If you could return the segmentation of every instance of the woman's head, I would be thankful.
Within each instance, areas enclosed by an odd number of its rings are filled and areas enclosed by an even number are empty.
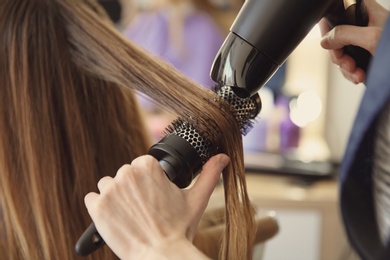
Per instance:
[[[0,202],[3,209],[7,244],[5,245],[9,258],[53,259],[57,258],[70,259],[75,258],[73,246],[90,221],[83,204],[84,195],[94,189],[97,182],[102,176],[114,174],[121,165],[146,152],[149,145],[134,97],[133,89],[144,93],[185,120],[190,121],[222,152],[227,153],[234,161],[225,171],[224,178],[228,224],[226,242],[227,248],[225,256],[239,255],[241,259],[250,255],[250,250],[238,244],[242,241],[250,246],[252,239],[250,232],[253,222],[244,180],[242,148],[240,130],[228,106],[218,100],[215,94],[196,85],[172,68],[156,58],[148,55],[122,37],[111,25],[108,18],[93,0],[1,0],[0,6],[0,81],[2,85],[0,91]],[[94,259],[110,257],[110,250],[101,250],[94,255]]]

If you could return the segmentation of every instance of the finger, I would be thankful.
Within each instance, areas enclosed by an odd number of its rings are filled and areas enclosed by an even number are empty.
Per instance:
[[[329,56],[332,63],[340,67],[341,67],[342,61],[342,59],[343,55],[344,55],[342,50],[330,50],[329,52]]]
[[[365,81],[366,74],[365,74],[364,70],[360,69],[361,68],[357,68],[353,71],[352,72],[341,69],[340,69],[344,77],[355,84],[361,83]]]
[[[99,196],[100,195],[94,192],[91,192],[89,193],[84,197],[84,201],[85,205],[88,210],[89,212],[90,210],[90,209],[94,203],[95,203]]]
[[[194,185],[190,190],[191,196],[194,200],[206,202],[205,203],[206,206],[208,201],[218,181],[223,170],[228,164],[230,160],[228,156],[224,154],[220,154],[211,158],[204,166],[197,180]]]
[[[131,162],[131,166],[135,168],[143,169],[144,172],[148,172],[155,173],[155,172],[164,173],[164,172],[159,163],[157,159],[150,155],[144,155],[139,157],[138,157]]]
[[[328,32],[331,30],[331,29],[325,18],[323,18],[323,20],[322,18],[318,24],[320,29],[320,31],[322,36],[323,36]]]
[[[343,58],[345,55],[342,49],[335,49],[337,50],[332,50],[330,51],[330,55],[332,62],[339,65],[339,63],[341,63]]]
[[[355,26],[344,25],[340,25],[335,27],[324,35],[320,43],[323,48],[328,49],[342,49],[344,46],[352,44],[353,40],[354,38],[355,40],[356,35],[351,35],[351,33],[356,33],[355,28]],[[359,34],[358,35],[361,37]]]
[[[351,56],[347,55],[342,51],[332,51],[331,58],[333,63],[338,65],[342,69],[348,72],[352,72],[356,70],[356,63],[354,59]]]
[[[142,181],[155,182],[159,183],[160,182],[164,183],[169,181],[163,169],[157,159],[150,155],[145,155],[138,157],[131,162],[131,176],[132,180],[136,180],[136,182]],[[125,171],[121,174],[127,174]]]
[[[343,70],[345,69],[340,68],[340,70],[345,79],[350,80],[348,81],[354,82],[352,79],[352,75],[349,71]]]
[[[157,163],[158,163],[157,159],[150,155],[143,155],[134,159],[131,163],[132,166],[142,166],[142,167]]]
[[[109,176],[104,176],[106,177],[101,178],[98,183],[97,185],[100,192],[102,192],[105,188],[106,187],[113,181],[113,178]]]
[[[345,54],[342,50],[334,50],[330,51],[330,56],[332,63],[336,64],[337,65],[343,70],[347,72],[352,73],[357,69],[355,60],[350,56]]]
[[[366,74],[364,70],[360,68],[357,68],[355,72],[352,74],[354,74],[354,78],[356,82],[356,83],[360,83],[365,82],[366,78]]]
[[[340,49],[346,46],[351,45],[358,46],[367,50],[372,54],[374,53],[377,40],[380,36],[380,29],[372,27],[363,27],[347,25],[341,25],[335,27],[327,33],[324,36],[321,41],[321,46],[326,49]]]

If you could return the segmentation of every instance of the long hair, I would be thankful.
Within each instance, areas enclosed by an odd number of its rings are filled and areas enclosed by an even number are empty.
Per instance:
[[[196,85],[174,69],[158,59],[147,54],[117,33],[102,10],[91,0],[1,0],[0,5],[0,127],[0,201],[4,217],[5,239],[1,246],[8,259],[77,259],[73,246],[90,221],[82,199],[89,192],[96,189],[96,184],[101,177],[114,174],[120,166],[147,152],[149,145],[133,91],[141,91],[182,118],[192,122],[210,140],[233,160],[223,173],[226,205],[226,230],[220,257],[224,259],[250,259],[252,255],[254,225],[253,212],[246,190],[243,161],[242,141],[239,127],[228,106],[219,100],[214,93]],[[93,254],[93,259],[105,259],[116,258],[106,247]]]

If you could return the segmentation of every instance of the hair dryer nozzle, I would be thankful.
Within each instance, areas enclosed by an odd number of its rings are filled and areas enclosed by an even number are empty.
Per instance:
[[[246,41],[234,33],[230,32],[214,61],[211,72],[211,78],[216,82],[221,85],[241,88],[247,91],[247,96],[252,96],[269,80],[279,67],[277,63],[265,55]]]

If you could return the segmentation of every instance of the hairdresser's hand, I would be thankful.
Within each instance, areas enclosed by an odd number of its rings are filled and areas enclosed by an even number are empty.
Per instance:
[[[388,15],[388,11],[374,0],[365,0],[364,3],[367,9],[369,20],[368,26],[364,27],[345,25],[340,25],[335,27],[331,30],[325,19],[322,19],[319,24],[323,38],[321,42],[321,46],[326,49],[330,50],[330,56],[333,63],[339,66],[345,78],[356,84],[359,83],[364,82],[366,77],[365,73],[362,69],[357,67],[353,58],[345,54],[342,49],[344,46],[351,45],[362,47],[367,50],[374,56],[376,47],[382,33],[382,31]]]
[[[89,193],[85,198],[85,203],[99,233],[117,256],[124,259],[207,259],[204,255],[191,244],[200,219],[208,203],[210,197],[220,177],[221,172],[230,160],[226,155],[221,154],[211,158],[204,166],[202,172],[193,186],[188,189],[180,189],[169,181],[159,164],[154,158],[148,155],[137,158],[130,165],[126,165],[119,169],[115,178],[105,177],[99,181],[98,186],[100,193]]]

